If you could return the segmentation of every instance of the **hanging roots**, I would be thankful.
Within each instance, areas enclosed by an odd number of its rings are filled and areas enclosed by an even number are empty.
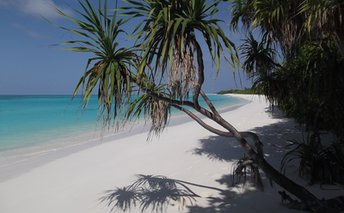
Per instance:
[[[195,81],[196,75],[196,70],[194,64],[194,60],[193,56],[191,52],[185,52],[183,57],[181,57],[181,55],[178,51],[174,50],[174,56],[172,62],[172,66],[168,76],[169,86],[171,92],[174,97],[178,97],[182,99],[184,99],[192,87]]]
[[[159,100],[154,100],[151,106],[151,111],[150,113],[152,124],[150,131],[158,135],[165,127],[166,126],[169,114],[169,105],[167,102]]]
[[[258,166],[255,164],[253,160],[246,156],[245,156],[239,160],[236,164],[234,168],[233,173],[232,186],[236,185],[236,184],[241,182],[244,184],[248,181],[249,181],[255,185],[259,190],[264,191],[264,187]],[[237,180],[234,180],[236,176]],[[252,177],[249,180],[248,177]]]

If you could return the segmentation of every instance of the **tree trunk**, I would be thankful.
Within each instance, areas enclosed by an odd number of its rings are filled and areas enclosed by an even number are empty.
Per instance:
[[[258,136],[252,132],[240,132],[234,127],[226,121],[217,113],[212,113],[208,112],[207,114],[202,113],[203,109],[195,109],[207,117],[224,127],[229,132],[225,132],[214,128],[208,125],[197,116],[191,112],[184,108],[179,105],[173,104],[171,105],[182,111],[188,115],[206,129],[218,135],[228,137],[234,137],[239,143],[243,148],[251,159],[256,163],[263,172],[277,184],[296,197],[311,211],[316,212],[320,208],[324,208],[323,204],[321,203],[319,199],[302,186],[294,182],[274,168],[265,160],[263,150],[262,152],[261,143]],[[255,142],[256,150],[246,141],[245,137],[251,137]],[[211,101],[209,104],[211,105]]]
[[[258,165],[261,170],[270,178],[276,183],[287,191],[292,194],[299,199],[312,211],[316,212],[322,205],[319,199],[302,186],[297,184],[271,166],[264,158],[258,157],[258,158],[253,160],[258,164]]]
[[[302,186],[296,183],[271,166],[264,158],[264,154],[261,147],[261,143],[258,136],[254,133],[250,132],[250,133],[245,132],[247,136],[249,136],[255,141],[256,147],[256,151],[246,140],[244,134],[241,133],[226,121],[220,116],[218,123],[232,133],[235,138],[244,149],[251,159],[258,164],[259,168],[270,178],[277,184],[296,197],[309,208],[314,212],[322,206],[322,204],[319,199]]]

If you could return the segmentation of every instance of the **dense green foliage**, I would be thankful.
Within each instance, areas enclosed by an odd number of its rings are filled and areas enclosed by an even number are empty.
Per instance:
[[[108,9],[107,1],[98,1],[98,8],[89,0],[79,1],[82,10],[76,12],[81,18],[74,18],[60,11],[61,14],[75,23],[76,28],[65,29],[81,38],[65,42],[70,46],[69,50],[79,52],[87,52],[93,55],[87,62],[85,74],[81,78],[75,90],[74,95],[81,91],[86,104],[94,90],[98,89],[98,100],[105,120],[109,122],[114,120],[123,125],[123,120],[137,119],[143,113],[147,119],[152,121],[151,131],[158,133],[164,129],[170,114],[170,108],[174,105],[183,105],[194,106],[200,110],[198,101],[204,81],[204,69],[202,43],[207,47],[205,51],[209,51],[212,60],[219,72],[221,57],[225,55],[230,58],[231,63],[234,67],[238,62],[235,46],[225,34],[219,25],[220,20],[213,17],[218,11],[219,0],[209,3],[205,0],[182,0],[160,1],[146,0],[142,1],[130,0],[125,1],[129,6],[112,10]],[[129,33],[124,31],[123,24],[138,18],[139,22],[131,36],[134,40],[135,45],[131,47],[121,47],[120,35]],[[119,110],[124,111],[125,117],[120,116]],[[193,102],[189,102],[188,96],[192,96]],[[202,95],[203,99],[208,98]],[[134,96],[135,100],[130,99]],[[131,95],[136,92],[135,96]]]
[[[299,122],[306,125],[306,130],[317,135],[321,131],[325,130],[335,134],[337,138],[330,147],[342,147],[344,140],[344,85],[344,74],[343,70],[344,62],[343,48],[344,34],[344,2],[339,0],[300,0],[282,1],[260,0],[237,0],[233,2],[232,21],[232,28],[237,29],[240,20],[248,31],[259,28],[263,36],[255,37],[250,33],[241,48],[244,64],[243,68],[253,79],[253,89],[259,93],[264,94],[273,105],[277,105],[284,111],[287,116],[293,117]],[[335,159],[321,153],[330,153],[334,155],[334,152],[329,152],[329,147],[318,145],[311,147],[314,143],[302,142],[295,142],[293,152],[306,166],[299,165],[301,170],[317,170],[317,168],[311,169],[309,165],[315,162],[314,166],[319,166],[318,170],[322,171],[320,162],[327,162],[338,167],[339,163]],[[308,177],[312,180],[319,180],[319,174]],[[343,176],[344,172],[341,168],[335,172],[340,172],[339,176]],[[343,158],[343,152],[336,152],[339,158]],[[281,55],[281,59],[276,60],[276,51]],[[315,155],[316,159],[308,157]],[[327,179],[323,174],[322,178]]]
[[[204,51],[208,52],[211,61],[219,71],[221,59],[226,58],[234,68],[238,62],[236,47],[225,34],[219,24],[222,20],[216,19],[215,15],[219,12],[218,6],[225,0],[208,1],[204,0],[125,0],[128,7],[112,10],[107,10],[107,1],[98,1],[98,8],[88,0],[79,1],[81,8],[76,19],[62,13],[76,24],[74,28],[66,30],[77,35],[79,39],[66,42],[72,51],[92,53],[92,57],[88,60],[85,73],[81,78],[74,95],[82,90],[86,104],[93,90],[98,88],[98,101],[106,121],[121,119],[121,123],[137,117],[143,112],[146,119],[151,122],[151,132],[160,133],[166,125],[172,107],[185,113],[207,130],[220,136],[234,137],[249,157],[238,164],[238,168],[244,169],[250,167],[260,176],[258,167],[280,186],[298,198],[305,208],[317,212],[325,207],[323,202],[314,195],[276,170],[266,161],[262,143],[254,132],[240,132],[223,118],[202,89],[206,77],[203,55]],[[264,34],[262,42],[255,42],[253,35],[248,38],[249,43],[241,48],[248,59],[243,66],[256,81],[256,86],[261,88],[263,93],[268,95],[270,100],[280,102],[279,96],[287,87],[288,83],[285,79],[297,65],[302,68],[307,63],[304,78],[312,82],[305,85],[315,85],[316,81],[308,75],[315,70],[320,73],[328,66],[309,62],[308,48],[313,49],[312,44],[322,44],[326,37],[330,39],[340,34],[331,34],[310,41],[309,46],[305,46],[305,60],[296,53],[302,52],[303,40],[293,37],[295,27],[300,26],[307,32],[309,26],[296,25],[296,20],[289,25],[285,16],[285,12],[292,12],[292,18],[299,17],[289,3],[294,1],[257,1],[252,5],[248,3],[252,1],[241,1],[248,5],[248,15],[258,13],[252,18],[247,20],[248,24],[252,19],[256,25],[261,27]],[[138,17],[140,22],[135,29],[135,34],[131,34],[135,40],[133,47],[121,47],[119,35],[123,33],[122,24]],[[275,60],[275,52],[273,45],[278,42],[287,60],[280,66]],[[326,54],[314,47],[314,60],[327,59],[334,59],[340,63],[340,59]],[[337,49],[341,43],[337,40],[319,46],[322,48],[327,47],[339,57]],[[314,102],[320,96],[311,89],[311,95],[306,97],[315,97]],[[207,109],[199,104],[200,97],[207,103]],[[127,19],[118,19],[117,12],[122,12]],[[125,117],[119,117],[119,110],[125,110]],[[239,13],[233,16],[234,23],[241,15],[238,9]],[[308,9],[305,5],[301,5],[299,13]],[[270,19],[271,13],[278,21]],[[274,12],[269,11],[269,7],[275,9],[278,9]],[[136,96],[131,99],[132,92],[136,92]],[[314,19],[324,16],[315,14]],[[200,115],[209,118],[202,120]],[[322,73],[318,78],[323,81]],[[300,28],[296,32],[304,32]],[[200,114],[194,113],[191,108]]]
[[[331,41],[324,41],[323,43],[309,42],[304,43],[298,52],[296,57],[286,62],[282,70],[277,71],[280,73],[277,80],[287,82],[287,85],[280,88],[283,93],[276,97],[280,106],[287,115],[294,117],[300,122],[307,124],[308,128],[313,131],[324,130],[329,130],[334,132],[341,138],[343,138],[344,122],[344,100],[341,98],[344,94],[344,73],[342,69],[344,65],[344,61],[339,55]]]
[[[222,90],[219,92],[217,93],[220,94],[256,94],[256,93],[253,89],[249,88],[244,88],[246,89],[234,89],[226,90]]]
[[[289,150],[282,160],[282,171],[286,171],[287,168],[291,162],[295,160],[298,164],[298,172],[301,177],[308,179],[310,184],[318,183],[318,182],[322,183],[333,184],[337,183],[344,184],[344,146],[339,143],[332,143],[325,145],[321,142],[321,135],[318,133],[309,133],[303,141],[291,140],[288,146]]]
[[[266,95],[273,104],[277,104],[290,116],[294,117],[300,122],[306,124],[309,129],[316,131],[324,129],[332,131],[343,139],[344,121],[344,102],[341,98],[344,94],[344,73],[342,69],[344,61],[343,54],[343,21],[344,3],[335,0],[307,1],[303,0],[281,1],[236,0],[233,5],[233,15],[232,26],[236,28],[240,19],[249,31],[258,27],[263,34],[259,41],[250,34],[241,48],[243,56],[245,60],[243,68],[253,77],[254,87],[258,92]],[[275,52],[279,52],[283,55],[281,63],[277,63]]]

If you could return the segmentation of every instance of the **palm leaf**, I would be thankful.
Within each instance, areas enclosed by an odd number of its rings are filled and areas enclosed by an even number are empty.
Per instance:
[[[73,96],[77,95],[83,84],[83,98],[85,102],[85,107],[97,86],[98,100],[101,107],[101,113],[103,111],[105,120],[109,120],[117,118],[121,107],[130,99],[132,83],[130,68],[134,68],[136,57],[136,48],[124,48],[120,47],[117,38],[121,33],[125,33],[121,28],[125,21],[116,17],[117,10],[112,10],[111,14],[109,13],[107,1],[98,1],[98,8],[96,9],[89,0],[79,1],[81,10],[77,12],[83,20],[79,20],[64,14],[63,15],[71,20],[76,25],[78,29],[65,29],[77,35],[82,39],[66,41],[64,45],[74,45],[66,49],[73,51],[93,53],[96,57],[89,59],[87,63],[85,73],[80,79],[74,91]],[[111,15],[112,19],[107,17]]]

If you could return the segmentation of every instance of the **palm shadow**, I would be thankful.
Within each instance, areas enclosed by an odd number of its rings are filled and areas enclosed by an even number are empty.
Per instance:
[[[209,186],[206,186],[181,180],[172,179],[164,176],[142,175],[137,175],[137,180],[128,186],[106,191],[99,201],[106,204],[113,212],[117,210],[125,212],[139,208],[141,212],[163,212],[170,206],[176,206],[180,209],[186,208],[187,212],[192,213],[210,213],[239,212],[243,210],[242,206],[249,206],[253,205],[264,210],[264,203],[268,200],[276,203],[276,206],[280,205],[279,198],[275,190],[269,190],[262,193],[253,185],[250,182],[241,194],[231,189],[240,187],[245,188],[244,184],[240,186],[236,185],[239,182],[235,180],[235,176],[232,172],[231,174],[224,174],[220,179],[216,180],[225,190]],[[244,152],[234,139],[220,136],[211,136],[200,141],[200,146],[191,152],[196,155],[205,156],[214,161],[224,161],[232,164],[244,156]],[[281,122],[253,129],[261,138],[264,145],[264,151],[270,155],[266,156],[267,160],[276,159],[283,154],[282,146],[286,142],[285,138],[292,137],[299,134],[295,129],[295,124],[290,120],[281,120]],[[190,189],[193,187],[199,187],[214,190],[218,192],[214,197],[205,197],[207,205],[201,206],[197,203],[197,199],[201,197]],[[264,185],[269,185],[268,178],[263,176]]]
[[[205,138],[200,140],[200,147],[196,148],[197,149],[192,150],[192,153],[196,155],[205,156],[212,160],[216,160],[230,162],[237,160],[243,157],[244,153],[242,149],[238,143],[236,142],[234,138],[230,138],[221,136],[211,136],[207,138]]]
[[[272,118],[281,119],[285,118],[285,115],[278,107],[274,106],[273,107],[269,106],[271,107],[266,107],[265,110],[265,112],[269,114]]]
[[[231,174],[224,174],[221,178],[216,181],[227,188],[229,192],[234,187],[238,187],[241,183],[241,187],[245,188],[245,183],[248,190],[244,190],[245,192],[241,195],[239,199],[234,199],[228,200],[226,196],[214,198],[208,198],[208,206],[193,206],[189,207],[189,213],[218,213],[242,211],[241,206],[252,205],[251,201],[259,208],[265,208],[258,203],[266,203],[266,200],[275,199],[275,206],[281,205],[279,196],[276,190],[268,190],[263,193],[259,192],[258,187],[249,188],[252,186],[252,182],[249,176],[253,175],[249,173],[247,179],[234,174],[236,164],[234,163]],[[265,157],[275,168],[280,169],[280,161],[287,150],[286,146],[288,141],[289,140],[302,137],[302,131],[299,125],[298,127],[293,120],[284,118],[281,114],[275,111],[271,116],[275,118],[281,119],[280,122],[255,128],[251,130],[259,136],[264,146]],[[244,156],[244,152],[238,143],[232,138],[217,136],[211,136],[200,141],[200,147],[193,150],[194,154],[208,157],[208,159],[229,162],[236,162]],[[262,179],[264,183],[264,187],[273,186],[271,181],[263,174]],[[249,139],[248,143],[253,143]]]
[[[302,128],[298,125],[291,119],[282,118],[279,122],[264,126],[255,128],[250,130],[258,135],[260,139],[263,144],[264,153],[267,160],[271,159],[273,161],[273,165],[280,167],[279,163],[287,149],[288,141],[293,140],[301,140],[303,136],[302,133]],[[221,136],[211,136],[200,140],[200,146],[192,151],[194,154],[207,157],[211,160],[216,160],[230,162],[236,161],[246,156],[244,151],[234,138],[225,137]],[[249,138],[246,138],[249,143],[253,145],[253,141]]]
[[[196,200],[200,196],[191,190],[190,186],[205,188],[218,191],[221,193],[226,193],[225,191],[217,188],[198,184],[181,180],[171,179],[163,176],[143,175],[137,175],[137,180],[128,186],[121,188],[105,191],[104,195],[100,198],[100,202],[105,203],[111,210],[111,212],[118,210],[130,212],[133,208],[140,208],[141,212],[152,210],[149,212],[164,212],[169,205],[179,205],[178,208],[181,209],[187,206],[192,206]]]
[[[279,122],[272,124],[254,128],[252,131],[256,133],[260,138],[263,144],[264,151],[266,160],[278,170],[281,166],[281,161],[286,152],[289,150],[288,146],[289,142],[294,140],[301,141],[304,136],[304,131],[303,127],[295,123],[293,119],[282,118]]]

